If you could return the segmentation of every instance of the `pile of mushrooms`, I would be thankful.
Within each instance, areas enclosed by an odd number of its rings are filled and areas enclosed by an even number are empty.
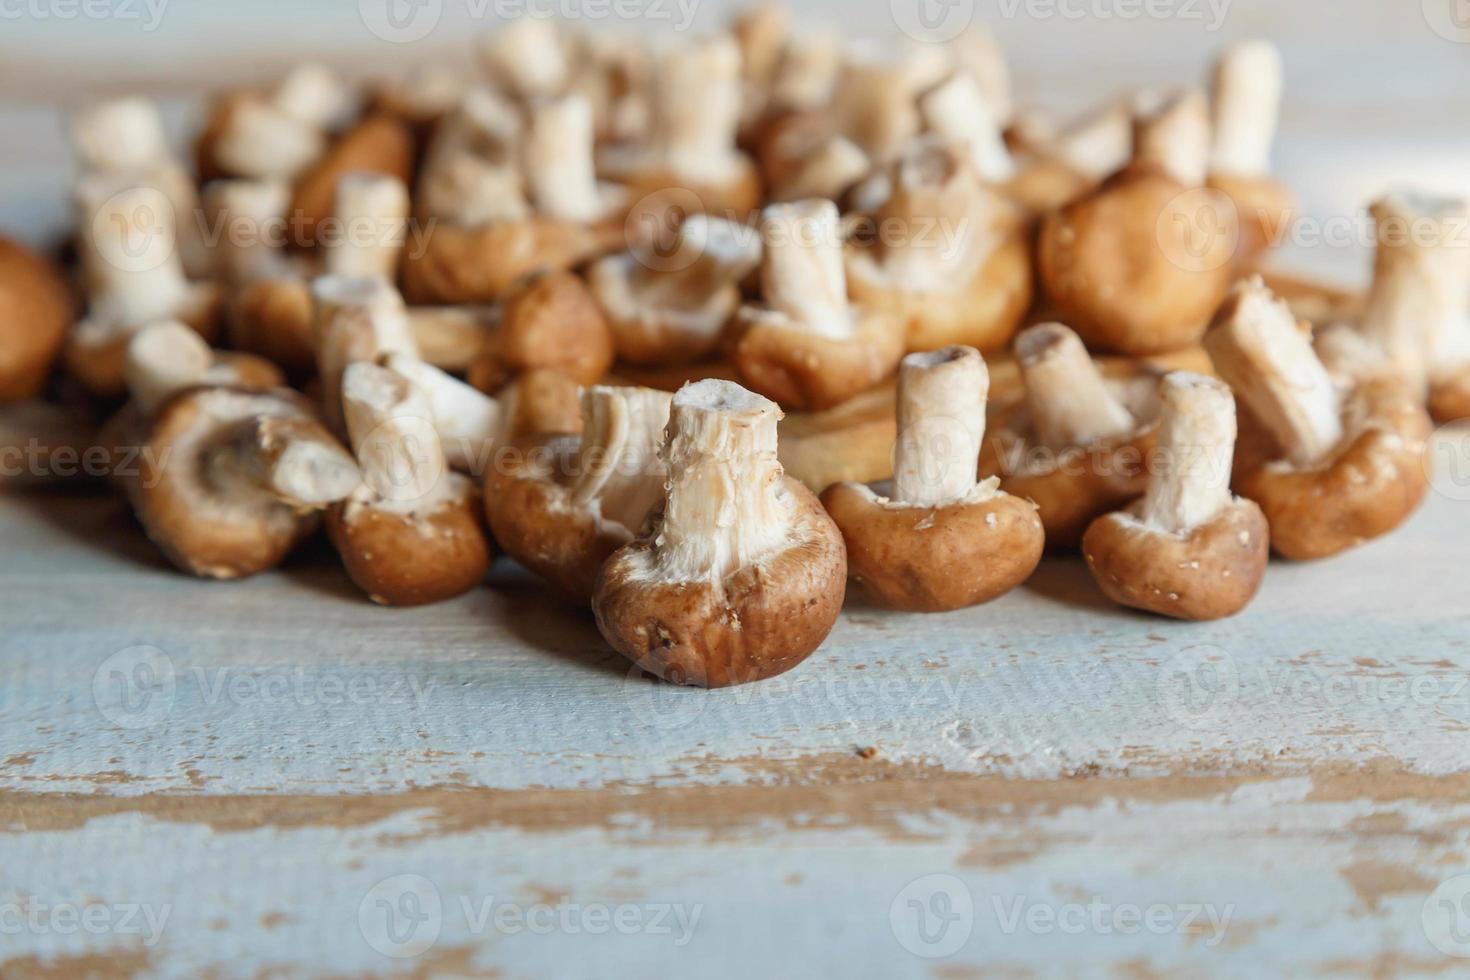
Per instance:
[[[479,45],[477,74],[436,67],[364,87],[318,65],[301,65],[272,87],[218,93],[190,155],[171,148],[151,102],[123,96],[74,114],[76,232],[62,262],[0,238],[0,438],[41,443],[31,458],[95,449],[147,535],[185,573],[233,580],[272,570],[323,526],[348,577],[372,602],[392,606],[441,602],[482,587],[493,561],[516,562],[571,607],[589,610],[611,648],[666,681],[712,687],[759,681],[797,666],[824,642],[848,600],[932,614],[994,601],[1023,585],[1049,553],[1084,564],[1116,604],[1175,619],[1208,620],[1241,613],[1261,589],[1269,558],[1322,560],[1395,530],[1424,499],[1430,421],[1470,417],[1470,203],[1398,191],[1372,205],[1381,240],[1366,297],[1258,274],[1291,213],[1291,195],[1269,166],[1283,85],[1279,52],[1257,40],[1224,50],[1203,89],[1126,93],[1061,122],[1016,102],[1000,47],[979,27],[943,45],[884,44],[796,30],[780,5],[763,4],[707,38],[664,48],[524,18]]]

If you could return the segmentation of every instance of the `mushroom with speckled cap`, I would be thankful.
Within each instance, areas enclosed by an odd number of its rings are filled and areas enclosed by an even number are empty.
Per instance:
[[[1231,494],[1230,479],[1236,436],[1236,411],[1232,391],[1219,380],[1177,371],[1161,381],[1162,411],[1158,444],[1151,460],[1148,491],[1136,504],[1096,519],[1085,534],[1082,549],[1088,567],[1103,592],[1116,603],[1178,619],[1200,621],[1222,619],[1242,611],[1258,592],[1269,557],[1269,527],[1258,504]]]
[[[713,688],[753,682],[776,676],[800,664],[820,646],[834,625],[843,603],[847,569],[842,536],[811,491],[784,474],[777,458],[777,423],[781,413],[776,404],[729,381],[707,380],[685,386],[674,395],[663,457],[669,475],[662,507],[653,512],[641,536],[615,552],[603,566],[594,591],[593,607],[600,631],[609,644],[645,670],[674,683]]]
[[[993,600],[1021,584],[1035,570],[1044,549],[1044,532],[1034,504],[1000,491],[998,479],[977,480],[978,459],[984,434],[988,376],[983,358],[973,347],[949,347],[930,353],[911,354],[902,361],[898,382],[898,427],[893,482],[873,485],[844,482],[828,488],[820,498],[846,541],[850,577],[868,599],[877,605],[908,611],[935,612],[952,610]]]

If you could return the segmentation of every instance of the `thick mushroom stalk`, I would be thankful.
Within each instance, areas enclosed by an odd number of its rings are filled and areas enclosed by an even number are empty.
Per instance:
[[[837,89],[837,99],[833,107],[839,130],[879,164],[885,164],[896,158],[919,131],[921,120],[915,101],[918,94],[931,81],[934,65],[927,53],[917,49],[896,52],[860,42],[849,47]]]
[[[492,557],[483,527],[480,495],[473,480],[449,471],[429,398],[406,378],[377,364],[355,363],[347,368],[342,384],[344,412],[354,452],[363,474],[363,484],[345,501],[328,512],[327,528],[350,577],[375,602],[388,605],[418,605],[443,600],[466,592],[481,582]]]
[[[971,497],[977,485],[977,463],[984,437],[986,404],[989,391],[989,372],[979,353],[969,348],[947,348],[936,352],[910,354],[901,362],[898,379],[897,406],[898,437],[894,451],[894,500],[905,504],[939,507]]]
[[[248,178],[294,180],[326,151],[327,139],[317,126],[294,115],[272,102],[253,97],[237,100],[229,111],[226,125],[213,146],[214,157],[229,174]]]
[[[1233,497],[1229,488],[1236,436],[1235,402],[1230,388],[1217,380],[1181,371],[1167,375],[1160,385],[1161,419],[1157,450],[1147,494],[1130,509],[1109,514],[1094,521],[1083,539],[1083,552],[1093,576],[1107,596],[1120,604],[1184,620],[1215,620],[1243,610],[1257,592],[1268,560],[1270,532],[1263,512],[1253,501]]]
[[[740,123],[742,98],[739,47],[731,37],[722,36],[667,52],[658,68],[656,96],[655,142],[666,165],[679,176],[689,180],[718,183],[729,180],[735,157],[735,142]]]
[[[313,282],[312,291],[315,307],[315,335],[325,417],[335,430],[342,431],[342,376],[352,363],[373,361],[386,354],[397,352],[416,359],[419,354],[402,296],[389,284],[380,278],[323,276]]]
[[[638,534],[649,514],[663,498],[667,473],[660,455],[671,397],[667,392],[631,387],[594,386],[582,392],[580,400],[581,437],[573,431],[537,431],[497,455],[497,465],[487,478],[486,511],[494,536],[507,553],[568,597],[585,602],[592,595],[597,575],[608,557]]]
[[[1076,172],[1094,181],[1100,181],[1118,170],[1126,164],[1133,149],[1134,125],[1128,105],[1115,101],[1077,121],[1047,143],[1047,153]]]
[[[1015,167],[1004,141],[999,124],[977,81],[970,74],[958,73],[923,97],[920,104],[925,121],[929,128],[947,140],[966,147],[978,175],[988,183],[1002,183],[1015,177]]]
[[[685,386],[674,396],[663,458],[669,470],[663,512],[654,511],[644,535],[615,552],[601,569],[592,601],[600,631],[615,649],[647,670],[675,683],[720,687],[774,677],[801,662],[823,642],[840,611],[846,574],[845,552],[839,532],[808,490],[784,475],[777,460],[776,426],[781,413],[775,404],[730,382],[707,380]]]
[[[1044,532],[1034,504],[998,491],[996,479],[976,482],[989,386],[988,370],[978,350],[958,346],[906,356],[900,367],[897,397],[898,435],[894,452],[894,479],[891,487],[843,482],[827,488],[820,498],[842,533],[847,546],[850,576],[869,600],[881,606],[912,611],[945,611],[989,601],[1016,587],[1036,568],[1045,546]]]
[[[396,177],[369,173],[353,173],[340,178],[336,187],[333,218],[337,228],[337,240],[328,240],[324,258],[326,272],[330,275],[353,277],[377,277],[391,282],[395,280],[400,256],[406,240],[410,204],[406,185]]]
[[[143,172],[155,166],[169,154],[161,118],[154,104],[143,97],[126,97],[102,102],[84,108],[72,118],[70,129],[71,142],[81,168],[88,172]]]
[[[276,86],[272,96],[273,103],[283,112],[304,123],[326,130],[345,121],[354,109],[352,91],[344,79],[327,66],[315,62],[295,66]]]
[[[553,21],[531,16],[518,19],[487,37],[482,49],[483,61],[497,81],[515,95],[523,99],[557,95],[566,85],[569,69],[559,30]]]
[[[1233,45],[1222,54],[1216,66],[1213,79],[1213,143],[1211,173],[1234,177],[1264,179],[1271,174],[1271,154],[1282,97],[1283,79],[1282,59],[1279,51],[1271,42],[1256,40]]]
[[[1189,90],[1175,96],[1153,113],[1139,119],[1135,128],[1133,159],[1135,165],[1156,167],[1186,188],[1202,186],[1208,174],[1211,146],[1211,133],[1207,99],[1201,91]]]
[[[215,246],[218,270],[231,285],[242,286],[289,274],[290,266],[284,255],[286,220],[291,194],[289,185],[279,180],[221,180],[210,184],[205,193],[206,210],[218,221],[218,236]]]
[[[504,422],[500,404],[474,387],[424,361],[402,353],[390,352],[382,356],[382,365],[408,381],[425,396],[447,460],[455,469],[474,475],[482,475],[490,460],[490,453]]]
[[[79,217],[86,246],[87,272],[93,287],[92,316],[97,319],[130,327],[176,315],[188,300],[192,291],[176,249],[176,226],[170,204],[160,192],[148,187],[127,185],[110,178],[85,178],[78,186]]]
[[[594,132],[592,106],[582,95],[571,95],[538,105],[533,112],[526,147],[526,171],[533,201],[538,211],[555,219],[589,223],[604,216],[609,209],[598,185],[593,158]]]
[[[352,456],[318,421],[307,417],[258,416],[246,423],[208,459],[210,480],[220,487],[234,486],[254,488],[301,512],[320,510],[347,498],[362,483],[362,475]]]
[[[1470,207],[1463,198],[1435,198],[1401,191],[1378,200],[1371,208],[1378,232],[1373,283],[1361,323],[1361,331],[1383,351],[1390,363],[1410,384],[1422,389],[1443,357],[1450,353],[1451,341],[1464,331],[1470,299],[1470,243],[1465,236]]]
[[[214,362],[212,350],[196,332],[184,325],[173,321],[165,321],[139,331],[129,341],[125,356],[123,376],[135,406],[143,418],[152,417],[163,402],[179,391],[205,380]]]
[[[904,323],[884,308],[863,309],[850,305],[837,207],[829,201],[810,201],[770,205],[762,213],[761,225],[764,248],[761,276],[766,307],[743,307],[739,319],[740,334],[734,357],[743,379],[754,389],[793,409],[820,411],[837,405],[875,386],[895,368],[905,346]]]
[[[842,41],[834,32],[804,32],[790,36],[772,83],[770,107],[773,112],[801,112],[818,109],[829,104],[842,68]]]
[[[1311,468],[1327,459],[1344,440],[1341,400],[1329,374],[1313,350],[1310,335],[1301,329],[1285,303],[1276,299],[1258,277],[1239,286],[1216,318],[1216,324],[1205,337],[1205,346],[1219,375],[1233,387],[1238,396],[1294,465]]]
[[[1381,375],[1346,379],[1349,386],[1341,395],[1284,302],[1278,301],[1258,278],[1242,284],[1220,312],[1204,343],[1220,376],[1231,385],[1265,437],[1246,441],[1237,459],[1235,484],[1242,494],[1260,503],[1270,523],[1272,548],[1289,559],[1308,560],[1329,557],[1395,529],[1418,507],[1427,491],[1428,481],[1423,455],[1432,424],[1424,409],[1422,392],[1398,377]]]
[[[1026,390],[1026,403],[1040,444],[1057,452],[1103,440],[1124,437],[1138,429],[1138,422],[1124,405],[1109,391],[1099,370],[1076,333],[1061,324],[1049,323],[1030,328],[1017,337],[1016,351]]]

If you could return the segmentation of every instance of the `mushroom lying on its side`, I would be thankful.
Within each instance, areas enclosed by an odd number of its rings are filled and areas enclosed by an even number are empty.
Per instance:
[[[846,541],[850,575],[874,604],[901,610],[931,612],[952,610],[992,600],[1016,587],[1033,572],[1044,550],[1044,532],[1034,504],[999,491],[997,479],[976,482],[978,459],[984,434],[988,377],[983,359],[972,347],[950,347],[932,353],[908,355],[901,364],[898,383],[898,435],[892,484],[839,483],[827,489],[820,499]]]
[[[66,332],[72,321],[72,301],[64,278],[54,265],[39,255],[8,239],[0,238],[0,404],[23,401],[35,397],[45,384],[64,342]]]
[[[1062,324],[1052,323],[1030,327],[1017,337],[1015,350],[1025,391],[1024,401],[998,414],[982,456],[982,472],[999,476],[1004,492],[1036,503],[1050,549],[1075,549],[1091,520],[1143,494],[1148,483],[1142,467],[1157,435],[1156,375],[1150,369],[1123,381],[1106,380],[1077,335]]]
[[[582,395],[583,435],[560,433],[529,437],[498,456],[494,470],[487,476],[486,509],[492,534],[507,554],[569,596],[583,601],[590,600],[598,573],[608,556],[638,535],[650,510],[662,499],[666,471],[659,455],[672,395],[650,389],[595,386]]]
[[[483,580],[492,558],[484,529],[479,491],[472,479],[448,469],[429,399],[405,378],[375,364],[356,362],[344,371],[341,390],[347,425],[355,455],[364,475],[362,484],[327,513],[327,530],[350,577],[375,603],[400,607],[439,602],[471,590]]]
[[[1217,370],[1262,430],[1255,439],[1244,439],[1236,460],[1236,491],[1260,504],[1270,524],[1272,548],[1288,559],[1305,560],[1331,556],[1395,529],[1418,507],[1428,488],[1423,456],[1432,424],[1413,388],[1394,377],[1383,376],[1354,381],[1343,395],[1313,351],[1310,334],[1300,327],[1288,309],[1257,278],[1240,284],[1217,316],[1204,342]]]
[[[139,434],[138,452],[132,456],[135,469],[118,475],[147,534],[178,568],[201,577],[231,579],[252,575],[278,565],[299,541],[316,529],[320,510],[352,493],[361,477],[350,455],[322,426],[306,400],[290,390],[215,383],[251,381],[253,368],[214,358],[198,337],[182,324],[165,324],[141,330],[127,347],[126,377],[133,396],[133,423],[122,430]]]
[[[766,207],[761,220],[765,251],[761,268],[765,307],[746,306],[740,311],[734,359],[747,385],[788,408],[817,411],[833,407],[878,384],[893,371],[904,349],[904,325],[886,312],[866,310],[849,304],[837,208],[830,202],[814,200]]]
[[[1269,527],[1259,505],[1230,493],[1230,480],[1236,433],[1234,398],[1228,386],[1214,379],[1178,372],[1167,375],[1161,383],[1162,422],[1146,495],[1132,507],[1100,517],[1087,529],[1082,548],[1091,573],[1105,594],[1116,603],[1174,618],[1199,621],[1225,618],[1242,610],[1257,593],[1269,558]]]
[[[842,607],[847,568],[842,536],[810,491],[784,475],[777,459],[777,405],[730,382],[710,380],[687,385],[674,396],[663,458],[670,478],[662,509],[654,511],[642,536],[615,552],[601,569],[592,603],[601,633],[614,648],[646,670],[672,682],[713,688],[757,681],[784,673],[808,657],[827,637]]]

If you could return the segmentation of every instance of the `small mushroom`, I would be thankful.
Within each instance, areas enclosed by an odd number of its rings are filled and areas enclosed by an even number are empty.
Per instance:
[[[356,362],[343,375],[342,399],[353,450],[363,474],[363,483],[344,501],[333,506],[327,514],[327,530],[350,578],[377,604],[399,606],[430,604],[462,594],[481,584],[492,558],[483,525],[480,494],[473,480],[448,468],[428,398],[404,377],[374,364]]]
[[[1198,621],[1221,619],[1239,613],[1257,593],[1268,561],[1270,533],[1266,519],[1256,502],[1231,495],[1230,480],[1236,436],[1235,402],[1230,388],[1216,379],[1175,371],[1161,381],[1161,422],[1146,495],[1131,507],[1102,516],[1089,526],[1081,546],[1090,571],[1104,593],[1116,603],[1174,618]]]
[[[765,306],[745,306],[739,313],[734,359],[746,384],[789,408],[818,411],[837,405],[878,384],[894,370],[904,348],[904,324],[885,312],[849,305],[837,208],[831,202],[811,200],[766,207],[761,220],[764,249],[761,280]]]
[[[980,352],[968,347],[949,347],[930,353],[909,354],[901,364],[898,381],[898,438],[894,452],[894,479],[891,484],[839,483],[827,489],[820,499],[846,541],[850,576],[871,602],[885,607],[916,612],[947,611],[987,602],[1012,590],[1034,572],[1044,549],[1044,532],[1033,503],[999,491],[997,478],[977,482],[978,459],[984,435],[988,375]]]
[[[1004,140],[1000,124],[977,80],[970,74],[957,72],[944,82],[924,95],[920,101],[921,113],[928,129],[950,143],[964,148],[977,176],[987,184],[1002,185],[1016,178],[1016,167]]]
[[[448,464],[458,470],[474,476],[484,476],[489,465],[493,448],[507,422],[497,401],[477,389],[424,361],[401,352],[390,351],[379,357],[382,365],[407,380],[422,393],[426,400]]]
[[[341,389],[343,376],[351,363],[375,361],[387,354],[398,353],[417,359],[418,351],[402,298],[394,288],[382,279],[370,277],[321,276],[312,283],[314,307],[314,335],[324,417],[335,432],[346,432]]]
[[[591,106],[582,95],[572,95],[536,106],[524,143],[524,170],[531,197],[527,199],[514,153],[520,150],[519,134],[505,133],[510,145],[495,148],[511,157],[500,162],[468,149],[442,149],[443,156],[428,163],[420,194],[429,217],[436,220],[418,248],[409,251],[403,270],[404,292],[414,304],[471,304],[493,302],[518,280],[534,272],[567,269],[625,239],[622,213],[623,194],[596,182],[592,156],[594,136]]]
[[[316,528],[320,510],[351,493],[362,478],[349,454],[322,426],[306,401],[292,390],[247,384],[271,379],[252,375],[255,365],[212,355],[193,331],[180,324],[161,324],[136,333],[127,348],[126,375],[133,397],[131,422],[119,431],[137,433],[134,470],[118,474],[145,532],[177,567],[196,576],[221,579],[245,577],[272,568]]]
[[[522,441],[500,459],[487,481],[486,506],[491,531],[506,553],[568,596],[584,601],[591,599],[598,572],[609,556],[636,536],[652,508],[662,501],[667,473],[659,456],[672,395],[651,389],[595,386],[582,394],[583,434],[542,434]]]
[[[592,604],[600,631],[611,646],[645,670],[673,683],[718,688],[775,677],[802,662],[824,641],[841,611],[847,568],[842,536],[810,491],[784,474],[777,460],[777,405],[730,382],[711,380],[690,384],[674,395],[663,457],[669,476],[663,507],[651,516],[642,536],[615,552],[602,567]]]
[[[1414,389],[1395,377],[1378,377],[1355,381],[1343,395],[1312,348],[1310,335],[1258,278],[1240,284],[1218,314],[1204,341],[1220,377],[1229,383],[1261,432],[1255,439],[1244,439],[1236,464],[1236,491],[1260,504],[1270,524],[1272,548],[1285,557],[1299,561],[1329,557],[1395,529],[1418,507],[1428,488],[1423,456],[1432,425]]]
[[[1024,400],[997,415],[983,451],[981,473],[999,475],[1004,492],[1036,503],[1050,549],[1075,549],[1091,520],[1144,494],[1148,483],[1143,465],[1157,435],[1157,374],[1147,369],[1119,382],[1106,379],[1074,331],[1056,322],[1030,327],[1019,335],[1014,346],[1024,388]]]
[[[176,226],[164,195],[127,177],[93,176],[81,179],[76,190],[84,276],[88,286],[88,315],[72,328],[62,353],[66,368],[90,393],[102,399],[124,395],[122,368],[128,341],[139,328],[161,320],[180,319],[209,340],[215,337],[222,309],[222,291],[217,283],[188,280],[175,246]]]
[[[1132,162],[1093,193],[1045,217],[1037,250],[1041,281],[1060,318],[1073,325],[1090,346],[1136,356],[1161,353],[1197,343],[1230,286],[1239,227],[1235,210],[1204,188],[1209,148],[1209,127],[1203,95],[1193,91],[1168,102],[1159,112],[1139,120]]]
[[[759,236],[747,226],[694,213],[678,228],[676,245],[666,254],[642,249],[610,256],[596,262],[587,273],[590,290],[606,315],[618,356],[635,364],[660,365],[692,361],[710,355],[742,303],[741,282],[760,262]]]
[[[1226,49],[1215,67],[1212,92],[1213,144],[1208,186],[1225,193],[1232,200],[1239,217],[1241,239],[1238,257],[1242,264],[1251,263],[1278,239],[1293,206],[1291,192],[1272,176],[1271,155],[1282,95],[1282,62],[1279,50],[1270,42],[1260,40],[1237,43]]]
[[[893,168],[893,193],[872,220],[873,243],[849,246],[845,268],[853,303],[888,315],[906,324],[908,350],[925,351],[956,344],[973,346],[985,351],[1002,350],[1010,341],[1031,303],[1033,287],[1029,234],[1014,206],[979,182],[965,147],[921,143]]]
[[[319,160],[330,145],[330,134],[356,112],[356,98],[345,82],[332,71],[319,64],[303,64],[291,70],[271,91],[231,91],[216,102],[195,144],[199,175],[204,181],[231,177],[293,181]]]
[[[480,62],[498,87],[519,100],[553,97],[560,94],[567,84],[571,72],[566,43],[555,21],[534,16],[526,16],[512,21],[503,28],[486,35],[479,46]]]
[[[71,295],[61,272],[51,262],[14,241],[0,237],[0,405],[32,399],[41,391],[60,352],[73,317]]]
[[[532,368],[553,368],[586,385],[600,381],[614,362],[613,338],[606,317],[584,282],[572,272],[552,271],[531,275],[516,283],[504,298],[499,323],[491,330],[469,370],[469,381],[482,391],[494,394],[520,372]]]

